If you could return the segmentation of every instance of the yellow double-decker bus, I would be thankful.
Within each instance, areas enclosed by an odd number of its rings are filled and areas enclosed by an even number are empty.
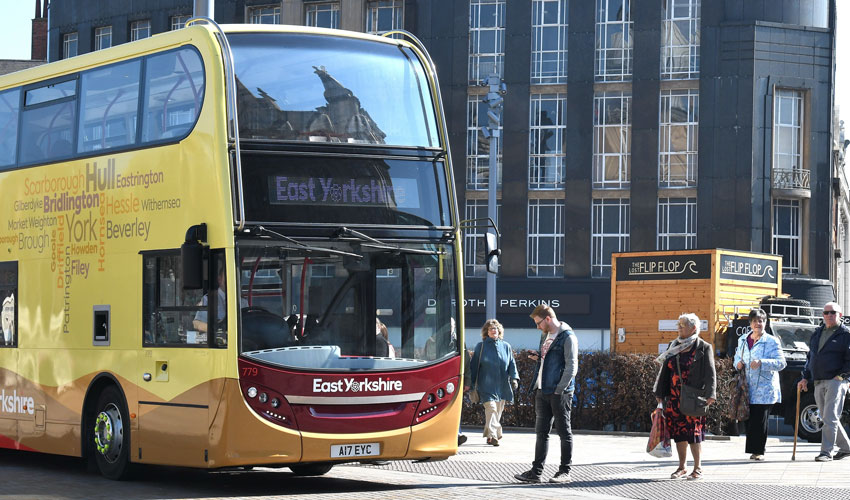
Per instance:
[[[379,459],[442,459],[454,454],[461,406],[462,299],[459,227],[446,130],[433,63],[415,38],[392,39],[334,30],[242,25],[220,26],[198,18],[184,29],[0,77],[0,293],[3,335],[0,344],[0,447],[83,457],[95,461],[103,476],[124,478],[134,464],[159,464],[207,468],[286,465],[302,476],[327,473],[335,463]]]

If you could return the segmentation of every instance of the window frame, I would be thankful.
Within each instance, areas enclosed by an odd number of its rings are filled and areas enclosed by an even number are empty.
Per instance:
[[[155,315],[161,312],[170,313],[193,313],[206,312],[208,320],[215,317],[215,313],[218,305],[218,286],[213,288],[211,284],[216,283],[215,271],[218,265],[226,267],[225,250],[204,248],[204,283],[201,289],[201,295],[209,297],[205,308],[199,304],[192,306],[185,305],[179,306],[163,306],[161,294],[162,286],[160,267],[162,258],[174,258],[183,266],[180,248],[145,251],[138,252],[142,258],[142,266],[141,295],[142,299],[141,344],[143,348],[226,348],[228,331],[224,331],[225,342],[221,345],[215,342],[216,335],[207,334],[206,342],[195,343],[179,342],[157,342],[152,337],[149,341],[146,334],[148,327],[146,315]],[[149,259],[153,259],[155,264],[154,272],[155,282],[152,284],[147,281],[146,266]],[[147,302],[149,298],[149,285],[153,287],[154,293],[152,308]],[[178,287],[180,283],[179,278],[175,275],[174,294],[183,292]]]
[[[79,52],[79,35],[77,31],[63,34],[63,55],[62,59],[66,59],[77,56]],[[70,52],[70,47],[73,42],[74,53],[72,55]],[[73,35],[73,41],[71,38]]]
[[[478,85],[486,80],[491,73],[497,74],[500,78],[504,77],[505,35],[505,22],[506,0],[470,0],[469,5],[469,62],[468,85]],[[482,6],[494,5],[496,10],[493,26],[483,26],[481,15]],[[482,43],[482,34],[489,31],[493,31],[493,47],[485,47],[493,50],[488,52],[481,51]],[[493,68],[492,72],[483,73],[482,68],[483,64],[492,64]],[[482,60],[488,58],[493,60],[482,62]]]
[[[604,249],[606,240],[617,239],[617,252],[629,252],[630,240],[630,198],[593,198],[591,208],[591,277],[596,278],[609,278],[611,274],[611,254],[607,254],[607,263]],[[618,208],[618,233],[604,233],[605,220],[604,219],[605,207],[614,206]]]
[[[143,39],[148,38],[152,35],[151,27],[151,23],[150,19],[144,19],[142,20],[132,21],[130,25],[130,41],[135,41]],[[140,36],[141,32],[146,32],[146,36]],[[143,22],[146,26],[142,27]]]
[[[657,216],[657,250],[688,250],[695,249],[697,244],[697,201],[696,197],[662,197],[658,199]],[[683,206],[685,210],[685,232],[676,232],[670,231],[671,221],[671,209],[678,206]],[[670,243],[672,238],[679,239],[684,238],[684,247],[671,248]]]
[[[661,53],[660,74],[661,80],[698,79],[700,68],[700,46],[701,0],[662,0],[661,41]],[[673,26],[684,22],[688,22],[687,44],[674,45]],[[680,66],[673,68],[672,61],[683,56],[673,54],[677,51],[687,50],[687,69]],[[676,8],[681,6],[687,3],[688,11],[688,16],[682,17],[676,17]]]
[[[19,327],[20,319],[19,313],[20,281],[19,265],[18,261],[2,261],[0,264],[0,290],[4,290],[0,294],[0,317],[7,315],[6,303],[11,297],[12,317],[13,330],[10,332],[11,338],[11,342],[7,343],[5,337],[5,326],[6,318],[2,318],[0,322],[0,349],[14,349],[19,347],[19,335],[20,331]],[[10,273],[9,282],[5,282],[8,273]],[[7,296],[6,291],[12,294]],[[14,284],[10,283],[14,279]]]
[[[193,16],[190,14],[177,14],[169,17],[170,25],[170,31],[178,30],[183,28],[188,20]]]
[[[566,151],[567,97],[565,93],[532,93],[530,97],[529,114],[529,157],[528,190],[556,190],[565,188],[566,164]],[[541,124],[542,118],[540,111],[545,101],[554,101],[556,109],[555,122],[550,125]],[[551,152],[542,150],[541,145],[546,141],[538,140],[548,133],[552,133],[560,137],[555,137],[555,148]],[[547,165],[551,160],[555,165]]]
[[[93,47],[93,51],[97,51],[112,47],[112,38],[113,34],[111,24],[106,26],[100,26],[94,28]],[[108,38],[108,45],[104,45],[105,42]]]
[[[381,35],[389,31],[404,29],[404,2],[401,0],[371,0],[366,2],[365,32],[376,35]],[[392,26],[387,30],[380,30],[378,24],[381,10],[391,10]]]
[[[771,253],[783,256],[782,274],[800,274],[802,270],[802,252],[803,232],[802,228],[803,222],[802,216],[803,212],[802,199],[773,198],[771,205]],[[790,212],[788,232],[782,232],[777,221],[780,217],[779,210],[785,209]],[[789,246],[788,262],[786,263],[784,254],[780,252],[779,247],[783,241],[787,241]]]
[[[568,41],[569,25],[568,18],[569,0],[533,0],[532,7],[532,17],[531,34],[532,38],[531,59],[531,74],[530,78],[531,84],[567,84]],[[544,37],[548,29],[556,30],[558,34],[557,49],[544,49]],[[557,23],[546,23],[544,12],[549,6],[555,6],[558,10]],[[543,70],[544,66],[553,62],[556,69],[554,74]]]
[[[630,180],[632,101],[631,93],[626,91],[612,91],[595,93],[593,104],[594,108],[593,135],[592,188],[597,189],[626,189],[630,187]],[[607,122],[608,117],[605,111],[609,100],[620,100],[620,122]],[[619,143],[618,151],[610,152],[605,151],[606,130],[620,129],[617,133]],[[617,180],[606,180],[606,159],[617,157]]]
[[[529,199],[527,211],[527,238],[526,270],[528,278],[560,278],[564,277],[565,231],[565,203],[563,199]],[[546,222],[546,226],[550,226],[549,221],[542,221],[540,215],[541,209],[545,207],[554,207],[554,219],[551,223],[551,228],[555,232],[541,232],[541,223]],[[550,243],[552,247],[552,262],[541,263],[541,243]],[[547,270],[548,272],[542,274],[540,270]]]
[[[488,190],[489,177],[491,169],[489,163],[489,142],[493,137],[485,138],[481,129],[485,125],[480,123],[482,108],[487,109],[488,105],[483,99],[487,96],[474,94],[467,97],[467,141],[466,158],[467,162],[466,175],[466,190],[483,191]],[[503,160],[502,155],[504,122],[500,120],[500,125],[498,129],[500,133],[497,139],[497,188],[502,185]],[[487,142],[487,152],[483,154],[479,151],[479,145],[483,142]],[[483,117],[486,118],[486,110]]]
[[[659,97],[659,106],[658,185],[662,188],[677,188],[696,187],[698,176],[698,142],[699,120],[699,91],[695,89],[681,89],[679,90],[661,90]],[[673,121],[673,106],[676,98],[684,98],[686,103],[686,119],[682,121]],[[684,128],[686,150],[673,150],[673,136],[677,128]],[[684,177],[673,178],[672,172],[673,159],[679,156],[684,156],[684,165],[685,173]]]
[[[246,8],[245,24],[281,24],[281,7],[279,3],[277,4],[272,4],[248,6]],[[271,18],[272,22],[269,23],[262,21],[267,18]],[[270,9],[271,9],[271,12],[265,12]]]
[[[631,80],[633,71],[633,63],[632,34],[633,22],[631,18],[631,0],[596,0],[595,37],[595,55],[594,74],[596,82],[615,82]],[[611,6],[624,8],[625,14],[624,19],[608,21],[608,13]],[[622,37],[621,46],[612,48],[608,46],[608,39],[609,33],[616,33],[618,26]],[[609,52],[616,54],[612,59],[619,62],[620,70],[612,72],[609,68]],[[615,56],[619,50],[620,58]]]
[[[318,2],[304,2],[304,22],[305,26],[333,29],[339,29],[340,25],[340,1],[320,1]],[[330,12],[331,26],[320,26],[318,23],[320,13]]]

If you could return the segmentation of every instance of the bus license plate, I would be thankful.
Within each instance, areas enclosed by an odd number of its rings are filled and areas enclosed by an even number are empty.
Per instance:
[[[351,457],[374,456],[380,455],[380,443],[361,443],[359,444],[353,444],[331,445],[331,458],[344,458]]]

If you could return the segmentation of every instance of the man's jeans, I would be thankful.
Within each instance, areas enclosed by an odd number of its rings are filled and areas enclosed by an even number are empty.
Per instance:
[[[535,427],[536,437],[535,456],[532,466],[532,472],[538,476],[543,474],[545,460],[548,453],[548,442],[553,422],[560,438],[561,454],[559,472],[570,472],[572,452],[572,436],[570,419],[573,391],[564,391],[561,395],[553,394],[544,394],[538,389],[535,394],[535,406],[536,418]]]
[[[846,395],[848,391],[848,381],[827,380],[816,380],[814,384],[814,396],[823,422],[821,452],[831,454],[834,447],[837,443],[840,452],[850,452],[850,443],[847,435],[840,421]]]

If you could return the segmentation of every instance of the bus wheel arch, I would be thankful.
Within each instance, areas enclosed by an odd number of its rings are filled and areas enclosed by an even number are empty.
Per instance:
[[[119,383],[111,376],[105,374],[93,381],[86,396],[84,407],[81,437],[83,441],[83,455],[104,477],[115,480],[126,479],[130,471],[130,423],[128,407]]]

